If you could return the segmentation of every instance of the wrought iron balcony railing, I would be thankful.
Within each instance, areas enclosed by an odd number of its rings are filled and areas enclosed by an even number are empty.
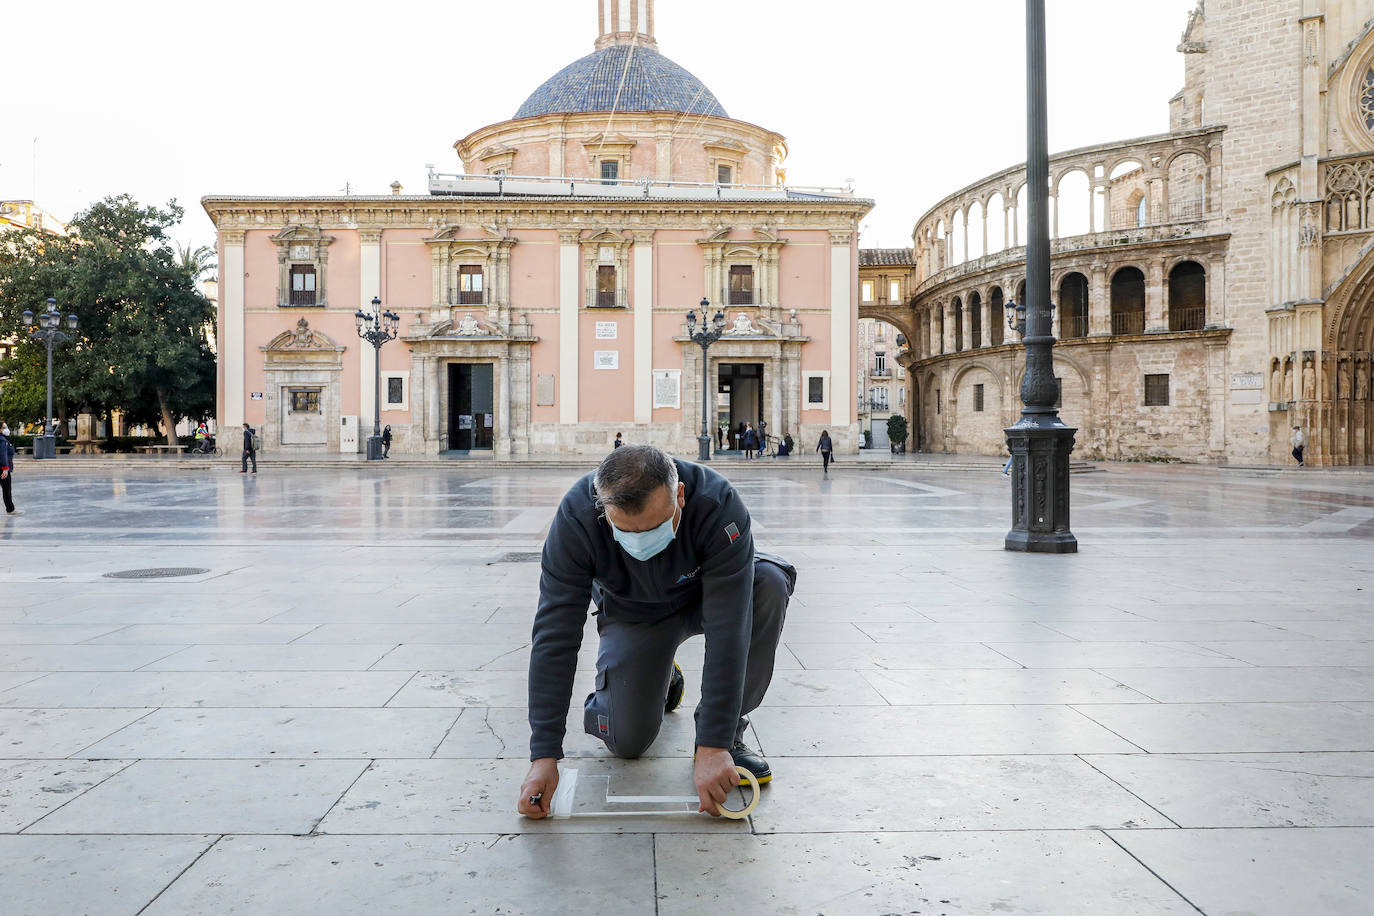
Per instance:
[[[591,308],[626,308],[628,304],[627,290],[623,289],[600,289],[594,288],[587,290],[586,307]]]

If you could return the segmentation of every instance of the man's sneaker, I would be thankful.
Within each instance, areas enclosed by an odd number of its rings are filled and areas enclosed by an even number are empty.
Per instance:
[[[735,765],[751,772],[760,784],[768,783],[772,777],[771,770],[768,763],[760,754],[741,742],[737,740],[730,749],[731,756]],[[748,785],[747,780],[741,779],[740,786]]]
[[[25,514],[25,509],[15,509],[7,512],[7,517],[19,517]]]
[[[680,665],[674,661],[672,673],[665,701],[665,713],[671,713],[680,706],[685,692],[685,679]]]

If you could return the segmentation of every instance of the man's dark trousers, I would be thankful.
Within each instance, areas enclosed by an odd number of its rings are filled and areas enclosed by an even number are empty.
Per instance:
[[[15,512],[15,506],[12,499],[12,479],[13,473],[12,471],[0,480],[0,492],[3,496],[3,501],[6,513],[11,513]]]
[[[618,757],[639,758],[654,741],[661,726],[675,652],[684,640],[703,633],[701,608],[697,607],[648,624],[609,619],[603,614],[597,617],[599,643],[595,692],[589,695],[584,706],[584,726],[587,733],[604,740],[609,750]],[[747,662],[741,717],[759,707],[772,679],[775,655],[785,620],[787,605],[795,584],[795,570],[782,562],[756,555],[752,609],[752,632]],[[734,737],[741,740],[748,721],[742,718]]]

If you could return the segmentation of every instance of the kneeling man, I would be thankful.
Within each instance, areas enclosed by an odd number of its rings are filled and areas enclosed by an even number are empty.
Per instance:
[[[614,450],[595,472],[578,481],[562,500],[543,549],[539,603],[533,627],[529,685],[532,766],[521,788],[518,812],[535,819],[549,815],[584,624],[589,603],[595,602],[599,640],[595,690],[585,701],[584,728],[621,758],[639,758],[657,737],[664,713],[676,709],[684,693],[684,676],[674,660],[675,650],[689,637],[705,633],[705,661],[696,724],[695,782],[702,811],[715,815],[734,787],[743,784],[735,766],[744,766],[762,783],[772,779],[768,763],[741,741],[749,713],[760,705],[772,678],[775,655],[796,573],[785,561],[755,553],[748,510],[726,479],[705,467],[675,460],[654,446],[634,445]]]

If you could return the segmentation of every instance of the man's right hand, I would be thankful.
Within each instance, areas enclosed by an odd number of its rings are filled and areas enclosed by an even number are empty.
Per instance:
[[[518,813],[532,819],[543,819],[550,814],[554,794],[559,782],[559,775],[556,758],[541,758],[533,761],[528,774],[521,786],[517,809]],[[538,804],[531,804],[531,796],[542,795]]]

